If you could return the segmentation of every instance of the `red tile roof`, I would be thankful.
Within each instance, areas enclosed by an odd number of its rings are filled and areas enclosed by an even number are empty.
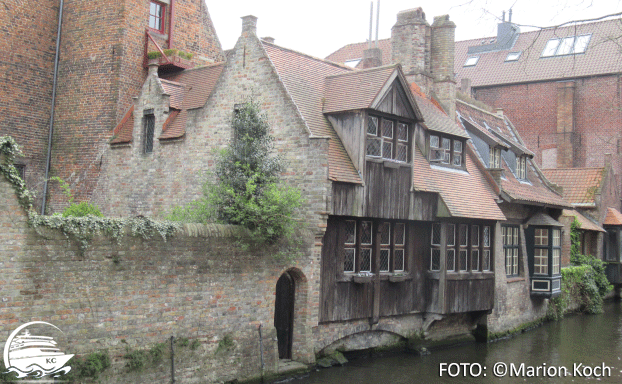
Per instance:
[[[351,72],[350,68],[310,56],[263,41],[263,46],[279,77],[300,113],[312,136],[329,137],[329,180],[362,184],[362,180],[352,162],[337,134],[330,123],[323,114],[322,102],[324,94],[325,80],[328,76]]]
[[[326,59],[332,61],[340,63],[344,63],[348,60],[357,59],[362,59],[363,55],[363,51],[369,48],[368,42],[363,42],[361,43],[356,43],[347,45],[329,55]],[[378,46],[382,52],[382,65],[392,64],[391,53],[391,43],[390,39],[378,40]]]
[[[351,71],[331,76],[326,77],[325,83],[324,102],[323,113],[330,113],[370,108],[372,103],[376,98],[383,87],[396,69],[395,65],[372,68],[358,71]]]
[[[208,98],[215,86],[224,67],[224,63],[215,64],[186,70],[164,76],[162,82],[164,87],[165,80],[186,85],[183,102],[183,109],[192,109],[202,107],[206,104]],[[177,108],[182,110],[182,107]]]
[[[496,203],[497,196],[481,171],[476,165],[476,156],[470,146],[467,146],[466,165],[467,172],[438,166],[434,166],[429,163],[417,146],[415,150],[413,169],[414,190],[424,192],[434,192],[439,194],[441,199],[447,207],[452,217],[458,217],[497,220],[502,220],[506,219]]]
[[[548,188],[536,170],[533,160],[527,160],[528,164],[526,174],[529,183],[517,180],[503,159],[503,164],[505,179],[502,179],[501,186],[502,190],[511,198],[511,202],[530,204],[551,206],[561,208],[571,208],[571,205],[559,195]]]
[[[581,229],[594,231],[605,232],[605,230],[600,226],[596,224],[591,220],[579,212],[575,210],[570,210],[564,209],[562,212],[562,216],[571,217],[575,217],[581,225]]]
[[[594,168],[568,168],[546,169],[542,171],[549,180],[563,188],[563,195],[565,199],[572,204],[595,204],[595,195],[600,192],[604,172],[604,168],[600,167]]]
[[[610,20],[556,28],[549,28],[532,32],[521,33],[512,49],[468,55],[468,50],[470,46],[480,45],[482,40],[490,40],[490,38],[469,40],[457,42],[455,48],[455,68],[458,84],[462,78],[470,78],[472,86],[476,87],[492,85],[529,82],[617,73],[622,72],[622,62],[620,58],[619,38],[622,33],[622,19]],[[541,58],[541,54],[550,38],[591,34],[591,38],[584,54],[557,56]],[[517,61],[505,62],[508,52],[523,52]],[[479,56],[478,64],[468,67],[463,67],[466,59],[472,56]]]
[[[423,124],[429,129],[433,131],[441,132],[461,137],[468,138],[469,137],[465,130],[448,116],[442,109],[442,108],[431,100],[425,97],[420,93],[415,90],[418,88],[414,83],[411,86],[415,100],[423,116],[424,121]],[[413,91],[413,86],[416,87]]]
[[[124,144],[132,142],[132,137],[134,122],[133,111],[134,113],[134,106],[132,106],[126,113],[118,125],[114,128],[113,133],[113,138],[110,144]]]
[[[622,213],[621,213],[617,210],[613,208],[609,208],[608,207],[607,212],[603,225],[622,225]]]

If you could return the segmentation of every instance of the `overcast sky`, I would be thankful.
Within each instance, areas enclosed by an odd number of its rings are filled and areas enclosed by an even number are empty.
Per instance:
[[[273,37],[278,45],[322,58],[327,56],[346,44],[366,41],[369,35],[370,0],[206,0],[210,15],[224,50],[233,48],[241,32],[242,16],[253,15],[258,17],[258,36],[263,37]],[[622,12],[622,0],[380,0],[379,39],[389,38],[398,12],[410,8],[422,7],[430,24],[435,16],[449,14],[451,20],[456,23],[456,40],[464,40],[496,35],[496,25],[500,21],[503,10],[513,9],[512,21],[519,24],[546,27],[573,20],[599,17],[608,14]],[[374,0],[374,39],[375,35],[376,0]]]

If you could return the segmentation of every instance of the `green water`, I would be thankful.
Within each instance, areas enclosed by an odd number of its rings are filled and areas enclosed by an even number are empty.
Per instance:
[[[393,355],[389,357],[355,359],[345,366],[315,371],[304,377],[291,379],[290,383],[310,384],[315,383],[329,384],[372,383],[400,384],[413,383],[607,383],[622,383],[622,303],[605,303],[605,313],[600,315],[579,315],[568,317],[561,321],[549,323],[513,338],[490,343],[477,343],[451,349],[436,351],[429,355],[421,357],[409,354]],[[501,377],[494,376],[494,365],[509,367],[507,373]],[[440,376],[441,367],[447,367],[452,374],[459,373],[456,377],[450,377],[446,371]],[[465,376],[461,365],[446,366],[450,363],[468,363]],[[513,364],[516,375],[510,377],[510,369]],[[567,375],[560,377],[563,372],[562,367],[567,368]],[[591,377],[583,377],[594,367]],[[575,364],[580,368],[578,372],[574,370]],[[525,371],[520,371],[522,363]],[[478,376],[472,378],[471,372]],[[610,369],[602,369],[603,365]]]

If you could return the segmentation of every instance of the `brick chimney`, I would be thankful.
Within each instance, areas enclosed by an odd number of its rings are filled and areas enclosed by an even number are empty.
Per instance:
[[[368,68],[378,67],[382,65],[382,52],[380,48],[370,48],[363,51],[363,56],[361,66],[363,69]]]
[[[429,94],[432,87],[432,75],[430,71],[431,29],[425,18],[425,14],[421,8],[416,8],[399,12],[397,16],[397,23],[392,27],[391,42],[391,47],[392,63],[401,63],[403,70],[409,83],[416,82],[425,94]]]
[[[444,15],[435,17],[431,29],[431,71],[434,83],[433,88],[436,97],[452,120],[455,118],[456,102],[456,83],[454,73],[455,43],[455,30],[456,26],[454,22],[450,21],[448,15]]]

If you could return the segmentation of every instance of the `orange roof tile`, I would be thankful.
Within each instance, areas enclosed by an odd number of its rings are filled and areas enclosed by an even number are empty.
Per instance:
[[[617,210],[613,208],[609,208],[608,207],[607,212],[603,225],[622,225],[622,213],[621,213]]]
[[[563,188],[563,195],[565,199],[572,204],[595,204],[595,195],[600,191],[604,169],[600,166],[595,168],[568,168],[546,169],[542,171],[545,175],[547,179]]]
[[[372,103],[377,96],[382,88],[396,69],[395,65],[378,67],[358,71],[348,72],[326,77],[325,91],[324,94],[325,100],[323,110],[324,113],[331,113],[344,111],[370,108]]]
[[[575,217],[579,222],[581,226],[581,229],[594,231],[605,232],[603,228],[595,223],[591,220],[576,210],[572,210],[564,209],[562,212],[562,216],[571,217]]]
[[[441,132],[461,137],[468,138],[469,137],[465,130],[448,116],[445,112],[430,100],[422,96],[422,94],[415,91],[413,94],[416,103],[423,116],[425,126],[429,129],[434,131]],[[411,84],[411,91],[413,88]]]
[[[132,106],[126,113],[118,125],[114,128],[113,133],[113,138],[110,144],[115,144],[130,143],[132,140],[134,121],[133,113],[134,111],[134,106]]]
[[[183,109],[192,109],[201,107],[205,105],[209,96],[213,90],[219,77],[224,67],[224,63],[219,63],[211,65],[190,69],[163,76],[163,87],[166,80],[180,84],[186,85],[183,103]],[[182,106],[177,107],[170,105],[174,108],[182,109]]]
[[[340,63],[344,63],[348,60],[357,59],[362,59],[363,55],[363,51],[369,48],[369,42],[362,42],[347,45],[329,55],[326,59],[332,61]],[[382,65],[392,64],[391,53],[391,44],[390,39],[383,39],[378,41],[378,46],[382,52]]]
[[[298,109],[309,130],[313,136],[330,137],[329,150],[329,180],[362,184],[362,180],[352,162],[337,134],[330,123],[323,114],[322,102],[326,77],[352,71],[352,69],[262,41],[263,46],[269,58],[287,91]]]

